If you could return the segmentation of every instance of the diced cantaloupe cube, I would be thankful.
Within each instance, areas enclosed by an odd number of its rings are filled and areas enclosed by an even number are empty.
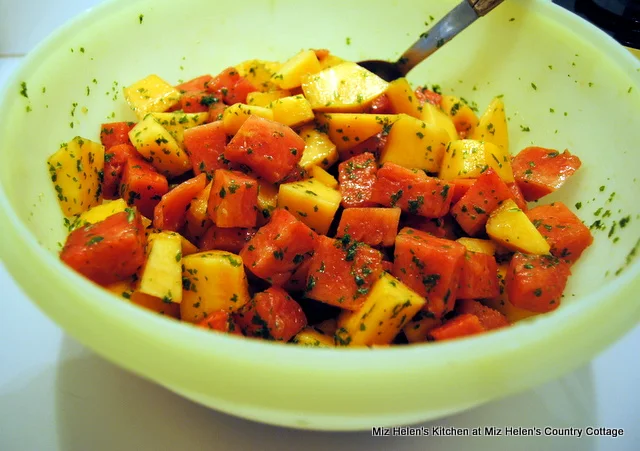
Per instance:
[[[246,275],[242,258],[235,254],[223,251],[209,251],[194,254],[187,256],[182,259],[183,274],[182,272],[183,296],[181,304],[181,320],[191,322],[198,322],[214,311],[223,310],[234,312],[238,310],[250,300]]]
[[[512,183],[514,179],[510,156],[501,148],[489,142],[484,142],[468,139],[451,141],[446,148],[439,173],[439,177],[445,180],[453,180],[457,178],[477,178],[485,171],[489,168],[493,168],[500,178],[507,183]]]
[[[314,74],[320,71],[321,67],[317,57],[313,50],[304,50],[294,56],[282,64],[276,73],[272,77],[273,82],[278,85],[280,89],[291,89],[301,86],[303,78],[310,74]]]
[[[182,243],[180,234],[169,232],[150,233],[147,244],[147,258],[139,276],[139,283],[137,291],[149,295],[160,298],[165,302],[181,303],[182,299],[182,272],[181,268],[182,258]]]
[[[188,155],[181,147],[172,134],[164,127],[151,115],[147,115],[144,119],[137,124],[129,133],[129,137],[136,150],[147,160],[161,173],[168,177],[175,177],[183,174],[192,168]]]
[[[489,218],[486,225],[486,231],[490,238],[499,244],[510,250],[535,255],[545,255],[550,253],[550,246],[527,216],[515,203],[512,199],[508,199],[490,214]]]
[[[439,171],[449,136],[444,129],[426,123],[420,120],[405,114],[399,114],[388,135],[386,144],[379,159],[381,164],[391,162],[410,169],[423,169],[429,172],[435,172]]]
[[[306,75],[303,79],[302,88],[305,96],[315,111],[336,112],[359,112],[364,110],[368,104],[387,90],[388,83],[373,73],[352,62],[344,62],[311,75]]]
[[[222,117],[224,129],[227,135],[235,135],[240,128],[251,115],[259,116],[266,119],[273,120],[274,116],[273,111],[265,107],[251,106],[241,103],[237,103],[226,108]]]
[[[338,320],[338,328],[335,335],[337,344],[349,346],[365,346],[390,344],[403,328],[409,320],[415,316],[425,304],[426,300],[390,274],[383,272],[381,277],[375,282],[359,310],[353,312],[343,311]]]
[[[342,197],[339,191],[330,188],[316,179],[309,179],[304,181],[281,184],[279,188],[278,199],[278,207],[286,209],[301,221],[318,233],[323,234],[327,233],[340,204]]]
[[[148,113],[155,112],[163,112],[168,110],[180,101],[181,95],[179,91],[167,82],[156,75],[153,74],[123,89],[126,100],[139,119],[143,119]]]
[[[102,174],[104,167],[104,147],[99,143],[80,137],[75,137],[69,142],[65,144],[47,160],[50,178],[53,183],[60,206],[64,215],[69,216],[78,215],[101,203],[101,190]]]
[[[328,168],[337,162],[339,156],[336,147],[327,134],[319,130],[314,125],[309,125],[302,128],[299,133],[305,142],[305,148],[301,159],[298,165],[307,170],[314,166],[320,166],[323,168]]]

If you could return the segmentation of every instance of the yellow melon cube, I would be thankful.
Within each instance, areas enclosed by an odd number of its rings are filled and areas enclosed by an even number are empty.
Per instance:
[[[445,151],[439,175],[439,177],[445,180],[452,180],[458,178],[476,178],[489,168],[493,168],[498,175],[507,183],[513,182],[514,178],[512,169],[510,156],[501,148],[489,142],[484,142],[468,139],[450,142]]]
[[[319,166],[327,168],[333,165],[338,159],[338,153],[335,145],[331,140],[328,135],[319,130],[314,125],[309,125],[302,128],[299,133],[305,142],[305,148],[301,159],[298,165],[307,170],[314,166]]]
[[[182,244],[180,234],[169,232],[162,232],[158,233],[151,233],[148,238],[147,247],[147,257],[144,265],[140,272],[139,283],[137,291],[149,295],[160,298],[165,302],[181,303],[182,299],[182,272],[181,268],[182,256]]]
[[[181,148],[184,148],[184,130],[200,125],[204,124],[207,120],[209,116],[208,112],[193,113],[175,112],[170,112],[168,113],[150,113],[150,115],[163,127],[171,134]]]
[[[242,259],[240,256],[224,251],[210,251],[193,254],[182,258],[183,297],[180,307],[182,321],[197,322],[205,318],[208,314],[220,310],[225,310],[231,312],[237,311],[250,300],[247,280]]]
[[[186,256],[195,253],[199,251],[197,247],[183,236],[177,232],[169,232],[176,236],[180,239],[181,245],[181,252],[182,256]],[[153,239],[153,234],[159,234],[165,231],[151,227],[147,227],[145,231],[145,235],[148,242]],[[145,219],[143,216],[143,224],[145,223]]]
[[[321,67],[317,57],[313,50],[305,50],[292,57],[281,65],[277,72],[272,78],[273,82],[278,85],[280,89],[291,89],[301,86],[303,77],[309,74],[314,74],[320,71]]]
[[[332,189],[315,179],[309,179],[304,181],[281,184],[279,188],[278,199],[278,207],[286,209],[296,217],[318,233],[323,234],[327,233],[341,202],[341,194],[336,190]]]
[[[251,115],[255,115],[267,119],[272,120],[274,119],[274,115],[273,111],[267,108],[256,106],[250,106],[241,103],[237,103],[226,108],[222,117],[225,133],[229,135],[235,135],[240,128]]]
[[[423,106],[420,119],[428,124],[444,129],[449,136],[449,141],[454,141],[459,139],[457,131],[453,122],[450,117],[439,108],[427,102]]]
[[[428,124],[420,120],[405,114],[400,114],[389,132],[386,144],[380,156],[380,163],[392,162],[410,169],[423,169],[430,172],[438,172],[440,168],[445,149],[449,139],[448,135],[444,129]]]
[[[471,107],[458,97],[449,95],[443,95],[441,102],[441,106],[444,112],[449,115],[453,122],[457,131],[461,138],[470,137],[472,136],[478,123],[478,119]]]
[[[317,180],[324,184],[330,188],[334,189],[338,189],[339,184],[335,177],[330,174],[321,167],[319,166],[312,166],[309,171],[309,177]]]
[[[422,107],[414,92],[406,78],[401,78],[390,82],[386,94],[395,112],[399,114],[405,114],[420,119],[422,112]]]
[[[137,124],[129,133],[129,137],[132,143],[139,153],[144,157],[160,172],[168,177],[175,177],[181,175],[191,169],[191,164],[188,156],[178,143],[171,133],[165,128],[151,115],[147,115],[144,119]]]
[[[310,327],[307,327],[293,337],[292,342],[299,345],[311,347],[335,347],[334,339]]]
[[[466,247],[466,249],[472,252],[483,253],[489,255],[495,255],[496,251],[496,244],[489,240],[465,237],[461,237],[456,241],[458,242]]]
[[[59,203],[64,215],[69,216],[78,215],[100,203],[102,174],[104,167],[104,147],[99,143],[79,137],[75,137],[69,142],[65,144],[47,160],[49,174],[54,186]]]
[[[301,95],[296,95],[275,100],[268,106],[273,112],[273,119],[277,122],[281,123],[290,127],[296,127],[314,120],[314,114],[308,101]]]
[[[322,70],[336,66],[346,61],[346,60],[335,55],[330,53],[327,57],[323,58],[320,62],[321,68]]]
[[[274,91],[260,92],[252,92],[247,95],[246,104],[254,106],[267,107],[274,101],[282,98],[291,96],[291,92],[288,90],[272,90]]]
[[[272,79],[282,65],[278,62],[273,62],[254,59],[245,61],[235,66],[235,68],[240,76],[244,77],[256,88],[263,92],[267,91],[278,88]]]
[[[509,154],[508,124],[507,123],[504,104],[500,98],[494,98],[485,112],[481,117],[477,126],[472,136],[472,139],[489,142],[501,148],[507,154]]]
[[[388,83],[373,73],[352,62],[344,62],[321,71],[314,75],[308,75],[304,77],[302,87],[304,94],[314,110],[329,112],[362,112],[368,104],[387,90]]]
[[[348,346],[366,346],[390,344],[410,319],[415,316],[425,304],[426,300],[388,273],[383,272],[381,277],[375,282],[360,309],[356,311],[343,311],[338,320],[338,329],[335,335],[337,344]]]
[[[508,199],[490,214],[489,218],[486,225],[486,231],[490,238],[499,244],[512,251],[517,251],[529,254],[538,255],[545,255],[550,253],[550,246],[527,216],[515,203],[512,199]]]
[[[105,201],[102,205],[97,205],[82,213],[79,217],[76,223],[77,227],[100,222],[113,215],[124,211],[129,207],[124,199],[119,198],[119,199],[111,201]]]
[[[327,133],[331,140],[336,146],[338,152],[343,152],[351,149],[367,139],[381,132],[390,132],[393,124],[398,117],[397,115],[381,115],[350,113],[333,113],[329,114],[319,114],[317,119],[321,126]]]
[[[149,76],[125,88],[124,89],[124,95],[127,102],[139,119],[143,119],[148,113],[155,112],[162,112],[166,111],[175,105],[180,101],[181,96],[180,92],[167,82],[156,75],[149,75]]]

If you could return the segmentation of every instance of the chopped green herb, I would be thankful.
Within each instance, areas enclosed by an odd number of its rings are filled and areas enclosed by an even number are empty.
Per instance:
[[[420,207],[422,207],[424,203],[424,196],[420,195],[419,197],[418,195],[416,200],[410,200],[408,201],[409,213],[414,214],[418,214]]]
[[[314,286],[315,288],[316,281],[313,276],[309,276],[308,279],[306,287],[306,290],[307,292],[313,290]]]
[[[403,190],[399,190],[399,191],[392,195],[391,196],[390,201],[391,199],[391,205],[392,207],[396,205],[396,204],[402,196],[403,194]]]
[[[28,98],[27,87],[27,86],[26,82],[22,81],[21,84],[20,95],[21,95],[26,98]]]
[[[91,246],[100,242],[104,240],[104,237],[100,236],[93,236],[86,244],[87,246]]]
[[[620,228],[624,228],[630,222],[631,218],[631,216],[629,215],[625,217],[621,219],[620,218],[619,224]]]

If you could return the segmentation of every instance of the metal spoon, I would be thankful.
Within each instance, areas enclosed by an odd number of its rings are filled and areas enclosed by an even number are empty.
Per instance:
[[[407,75],[410,70],[456,36],[479,18],[487,14],[505,0],[464,0],[452,10],[427,32],[423,33],[419,39],[394,63],[380,60],[370,60],[359,62],[358,64],[389,82]]]

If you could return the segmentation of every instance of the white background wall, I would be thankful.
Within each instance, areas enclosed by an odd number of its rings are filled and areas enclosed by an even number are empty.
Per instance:
[[[49,34],[68,19],[89,8],[99,3],[102,0],[0,0],[0,56],[26,53]]]

